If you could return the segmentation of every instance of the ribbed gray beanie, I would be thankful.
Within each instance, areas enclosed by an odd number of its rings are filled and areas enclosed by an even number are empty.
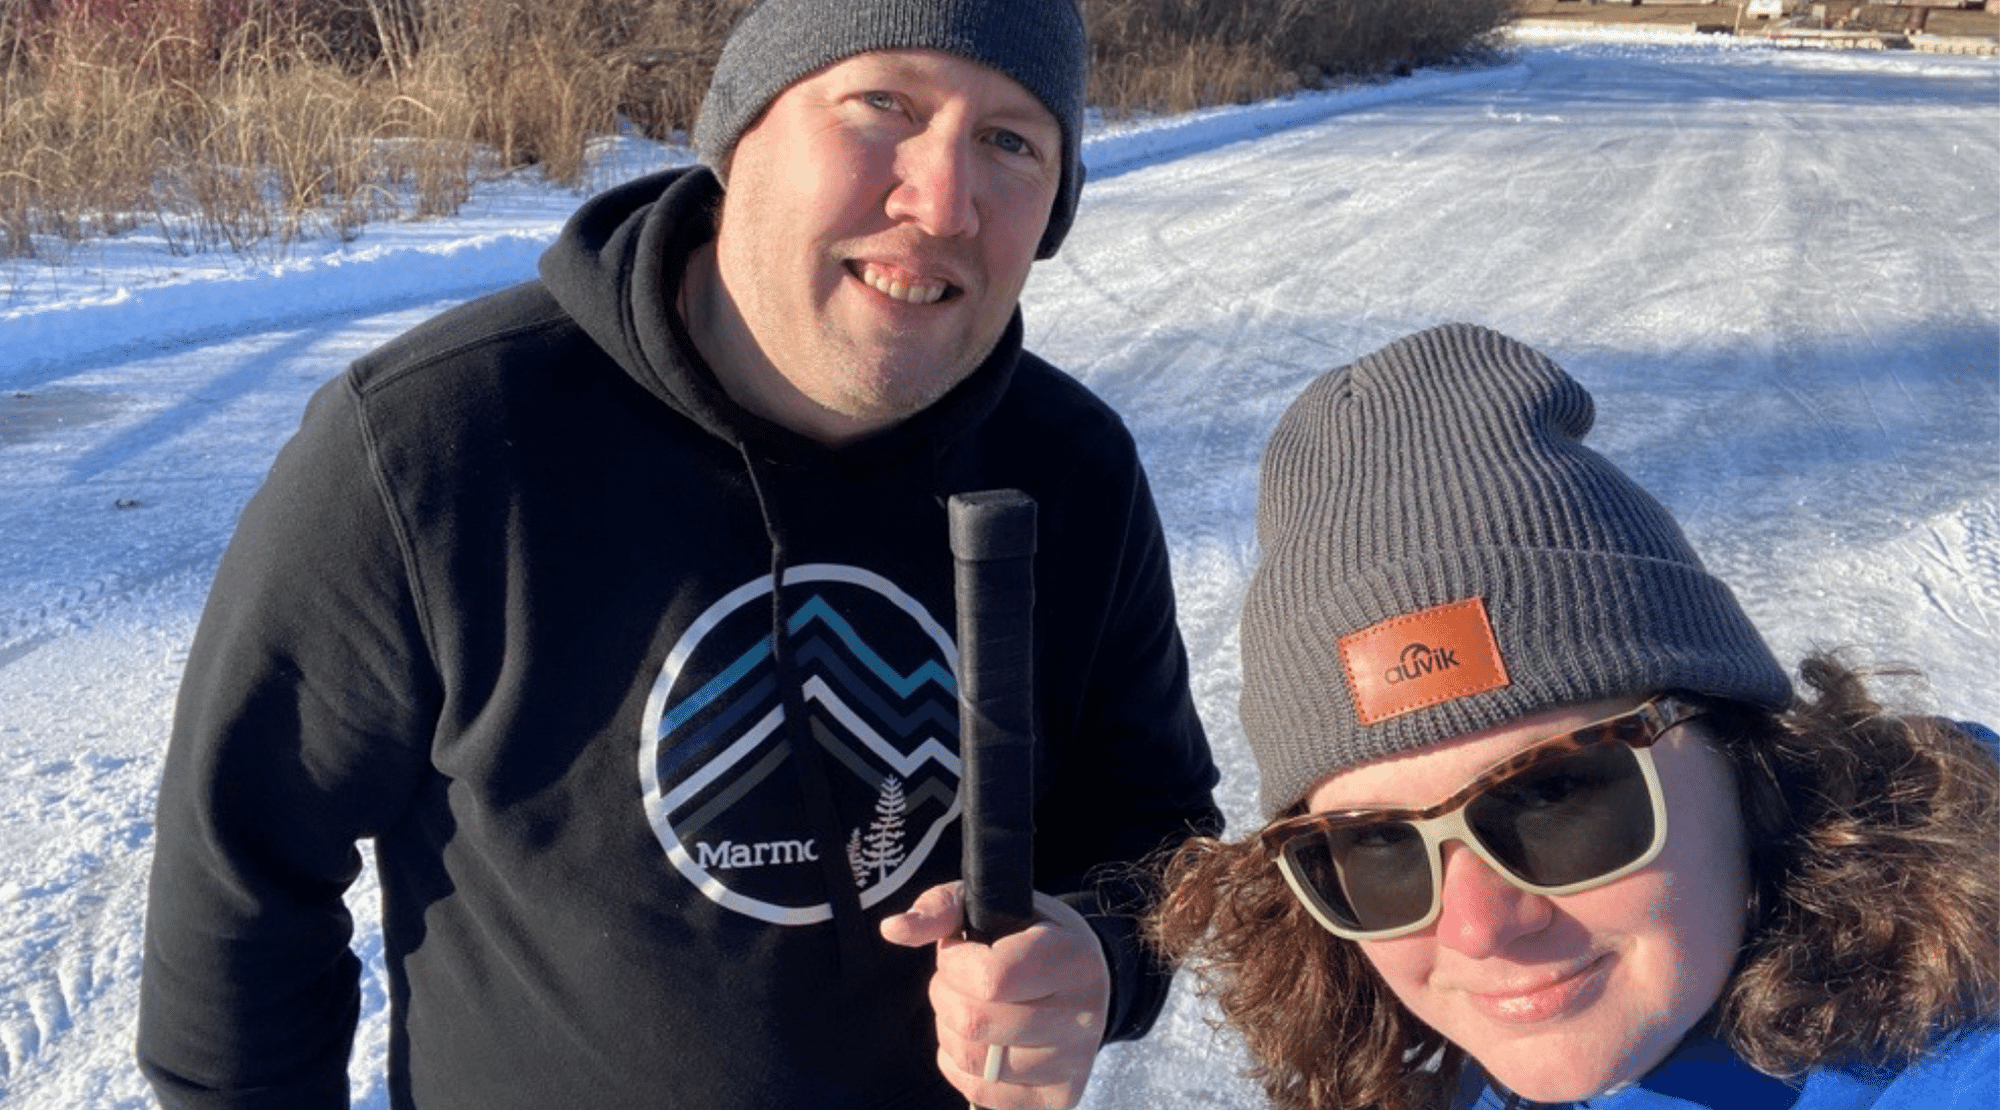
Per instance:
[[[701,160],[720,176],[736,142],[780,93],[798,80],[843,59],[875,49],[934,49],[978,62],[1011,77],[1047,107],[1062,128],[1061,174],[1057,194],[1036,257],[1052,258],[1071,225],[1084,175],[1080,154],[1088,59],[1079,0],[759,0],[738,21],[725,45],[697,117],[692,141]]]
[[[1548,358],[1495,331],[1450,324],[1405,338],[1313,382],[1280,419],[1263,459],[1258,517],[1262,561],[1250,585],[1242,623],[1242,721],[1260,772],[1260,801],[1267,817],[1284,811],[1334,771],[1567,704],[1676,689],[1779,708],[1791,700],[1789,679],[1724,583],[1707,573],[1666,508],[1582,441],[1594,420],[1591,396]]]

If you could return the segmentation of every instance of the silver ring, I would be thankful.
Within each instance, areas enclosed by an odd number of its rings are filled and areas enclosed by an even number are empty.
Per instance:
[[[1006,1046],[999,1044],[990,1044],[988,1050],[982,1079],[987,1082],[998,1082],[1003,1065]]]

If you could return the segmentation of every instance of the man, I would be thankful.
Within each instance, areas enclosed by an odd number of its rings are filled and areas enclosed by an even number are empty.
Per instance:
[[[191,654],[162,785],[139,1035],[140,1062],[168,1108],[343,1107],[359,998],[342,893],[359,869],[356,841],[372,838],[382,884],[392,1107],[618,1108],[1074,1106],[1100,1042],[1143,1034],[1160,1007],[1166,981],[1135,938],[1139,896],[1122,866],[1216,821],[1214,771],[1189,696],[1158,519],[1126,429],[1079,385],[1021,349],[1017,298],[1033,260],[1054,254],[1076,209],[1085,53],[1074,1],[770,0],[748,11],[722,56],[695,135],[705,166],[629,183],[587,203],[542,261],[542,279],[449,312],[368,356],[321,391],[238,526]],[[1008,486],[1038,498],[1036,925],[992,946],[960,940],[953,617],[946,497]]]

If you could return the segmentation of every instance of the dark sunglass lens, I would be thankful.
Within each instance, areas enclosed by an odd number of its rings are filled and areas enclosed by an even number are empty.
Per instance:
[[[1331,914],[1351,927],[1363,930],[1395,929],[1423,918],[1429,910],[1433,887],[1429,856],[1421,835],[1407,823],[1387,821],[1334,829],[1312,839],[1319,873],[1314,882]]]
[[[1521,879],[1541,887],[1558,887],[1597,878],[1629,864],[1643,854],[1653,839],[1653,809],[1637,755],[1624,743],[1609,743],[1542,763],[1501,782],[1474,799],[1465,809],[1466,820],[1483,845]]]
[[[1341,889],[1339,877],[1323,835],[1313,833],[1299,835],[1284,845],[1283,854],[1288,869],[1301,894],[1316,905],[1321,912],[1346,927],[1359,928],[1352,908]]]

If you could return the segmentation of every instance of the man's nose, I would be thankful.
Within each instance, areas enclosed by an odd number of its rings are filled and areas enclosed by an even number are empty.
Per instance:
[[[976,236],[981,222],[974,196],[974,138],[953,128],[934,125],[898,144],[895,167],[896,181],[887,201],[888,214],[899,221],[912,223],[928,234],[943,238]]]

